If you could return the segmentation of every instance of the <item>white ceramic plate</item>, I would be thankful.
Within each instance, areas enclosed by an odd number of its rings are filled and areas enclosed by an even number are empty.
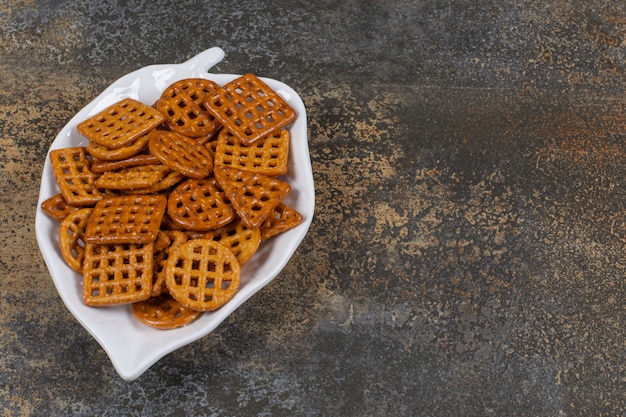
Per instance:
[[[290,128],[291,142],[289,161],[289,173],[281,178],[291,185],[292,191],[284,201],[303,215],[303,223],[297,227],[262,243],[257,253],[242,269],[241,287],[234,299],[216,311],[204,314],[189,326],[173,330],[157,330],[142,324],[133,317],[130,306],[95,308],[85,306],[82,300],[82,277],[67,266],[60,253],[58,235],[59,223],[46,215],[40,208],[43,201],[59,192],[48,157],[45,161],[36,216],[36,233],[39,247],[55,285],[63,301],[72,314],[98,342],[107,353],[113,365],[121,377],[129,381],[135,379],[163,356],[210,333],[238,307],[277,276],[287,263],[307,233],[314,214],[315,192],[308,146],[306,110],[300,97],[292,88],[276,80],[261,78],[287,101],[297,113],[297,118]],[[126,75],[115,82],[72,118],[56,137],[50,149],[87,145],[86,139],[76,132],[76,125],[81,121],[123,98],[131,97],[152,105],[168,85],[180,79],[198,77],[209,79],[222,85],[238,76],[230,74],[212,74],[207,72],[211,67],[223,59],[225,53],[219,48],[211,48],[181,64],[148,66]]]

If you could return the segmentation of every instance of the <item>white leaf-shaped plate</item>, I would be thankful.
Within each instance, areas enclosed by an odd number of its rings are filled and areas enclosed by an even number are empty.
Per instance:
[[[285,203],[299,211],[303,217],[302,224],[263,243],[254,257],[243,266],[240,289],[232,300],[216,311],[202,314],[197,320],[183,328],[171,330],[157,330],[143,324],[134,318],[130,306],[95,308],[84,305],[82,298],[82,277],[67,266],[60,254],[58,232],[60,224],[41,211],[41,202],[59,192],[48,157],[43,169],[36,219],[36,234],[40,250],[56,287],[64,303],[73,315],[97,341],[107,353],[113,365],[121,377],[128,381],[134,380],[165,355],[210,333],[238,307],[277,276],[287,263],[307,233],[314,214],[315,195],[313,178],[308,146],[306,110],[300,97],[293,89],[281,82],[272,79],[261,78],[288,102],[297,113],[296,121],[290,126],[291,144],[289,159],[289,173],[281,178],[292,186],[292,192],[284,199]],[[219,48],[211,48],[180,64],[148,66],[133,72],[117,80],[73,117],[61,131],[53,142],[50,149],[87,145],[87,140],[75,130],[78,123],[123,98],[132,97],[151,106],[168,85],[180,79],[196,77],[210,79],[222,86],[238,76],[231,74],[212,74],[207,72],[211,67],[223,59],[225,53]]]

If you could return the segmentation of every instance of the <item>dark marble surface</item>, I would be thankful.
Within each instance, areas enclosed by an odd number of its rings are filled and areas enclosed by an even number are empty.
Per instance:
[[[626,416],[626,294],[625,275],[626,103],[625,99],[626,5],[623,1],[402,0],[376,1],[8,0],[0,4],[0,213],[0,407],[3,416],[99,415],[238,416]],[[70,117],[121,75],[150,64],[181,62],[214,45],[223,48],[227,57],[212,71],[231,73],[252,72],[286,82],[300,94],[308,109],[310,149],[317,191],[316,216],[307,237],[282,273],[209,335],[163,358],[133,383],[122,381],[97,343],[70,315],[56,292],[36,245],[34,223],[40,176],[48,145]]]

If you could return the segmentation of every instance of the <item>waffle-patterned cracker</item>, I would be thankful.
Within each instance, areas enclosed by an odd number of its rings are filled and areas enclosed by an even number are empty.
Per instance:
[[[85,147],[73,147],[54,150],[50,151],[50,158],[51,164],[56,181],[65,200],[68,204],[78,206],[85,206],[92,205],[104,197],[104,193],[95,186],[96,175],[90,171],[90,164]]]
[[[69,214],[80,209],[80,207],[71,205],[68,204],[63,197],[62,194],[57,194],[41,202],[41,207],[44,213],[45,213],[56,220],[61,221]]]
[[[153,243],[145,244],[89,244],[85,245],[85,252],[83,266],[83,293],[84,303],[89,306],[100,306],[126,304],[145,300],[150,297],[153,275]]]
[[[105,198],[96,204],[87,224],[85,238],[87,243],[113,244],[134,243],[150,243],[155,241],[166,208],[167,200],[165,196],[159,195],[125,195]]]
[[[148,326],[163,330],[178,328],[189,324],[199,316],[201,312],[184,307],[177,301],[168,294],[164,294],[132,304],[133,315],[140,321]]]
[[[250,229],[260,227],[266,219],[270,216],[274,209],[291,190],[291,186],[287,183],[271,177],[256,173],[223,166],[214,168],[214,175],[244,224]]]
[[[158,182],[150,187],[130,190],[126,193],[135,194],[139,194],[146,195],[158,193],[166,190],[174,186],[186,178],[184,175],[177,171],[171,170],[167,175]]]
[[[288,130],[284,129],[275,132],[256,141],[249,146],[244,145],[241,141],[228,130],[222,130],[218,136],[215,154],[215,165],[222,165],[244,170],[258,173],[269,176],[278,176],[286,174],[288,170],[288,161],[290,136]]]
[[[146,154],[141,154],[117,161],[102,161],[96,160],[91,165],[91,171],[98,174],[136,166],[159,164],[161,162],[154,155]]]
[[[61,222],[59,230],[59,239],[61,252],[64,259],[69,266],[76,272],[82,273],[82,267],[84,256],[84,235],[87,222],[92,210],[91,208],[82,208],[67,215]]]
[[[92,141],[105,147],[111,149],[118,149],[132,142],[155,128],[165,120],[165,116],[159,111],[136,100],[131,98],[126,98],[112,105],[77,125],[78,132]]]
[[[187,230],[198,231],[206,231],[218,228],[230,222],[236,215],[235,211],[229,203],[214,177],[210,177],[203,179],[188,179],[177,186],[170,194],[168,198],[168,214],[173,222]]]
[[[133,166],[115,171],[106,172],[96,179],[95,185],[100,188],[118,190],[128,190],[146,188],[153,186],[165,177],[171,170],[160,163],[153,165],[147,165]]]
[[[271,214],[260,227],[261,237],[262,240],[267,240],[274,236],[298,226],[302,221],[302,215],[296,210],[281,202],[275,208]]]
[[[150,133],[149,148],[151,153],[157,157],[163,164],[183,174],[192,178],[205,178],[211,174],[213,166],[213,159],[211,153],[206,147],[190,138],[172,131],[160,130],[156,130]]]
[[[149,138],[148,134],[139,137],[135,140],[120,147],[115,149],[110,148],[93,141],[89,141],[87,148],[88,153],[93,156],[93,157],[103,161],[119,161],[128,159],[141,153],[148,146]]]
[[[196,239],[188,241],[170,253],[166,266],[166,283],[169,293],[184,306],[199,311],[210,311],[219,308],[231,299],[239,289],[241,267],[235,256],[228,248],[214,241],[203,239]]]
[[[167,291],[165,284],[165,266],[170,252],[187,241],[188,240],[187,236],[184,232],[175,230],[160,230],[154,244],[154,277],[152,289],[152,297],[157,296]]]
[[[259,228],[247,228],[240,220],[236,220],[226,225],[213,231],[213,235],[212,240],[216,241],[230,249],[236,257],[241,265],[245,264],[257,251],[261,242],[261,234]]]
[[[206,107],[225,128],[230,131],[244,144],[249,146],[257,140],[290,124],[296,117],[296,113],[283,98],[264,82],[252,73],[248,73],[226,84],[205,101]]]
[[[168,129],[189,137],[204,137],[203,140],[208,140],[207,136],[211,136],[220,129],[220,125],[212,114],[207,111],[204,102],[207,97],[221,87],[212,81],[199,78],[190,78],[175,82],[165,89],[158,100],[155,107],[166,116],[164,124]]]

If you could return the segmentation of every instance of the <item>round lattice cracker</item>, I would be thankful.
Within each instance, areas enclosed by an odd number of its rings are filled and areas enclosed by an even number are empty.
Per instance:
[[[168,294],[163,294],[137,303],[133,303],[132,308],[134,316],[143,323],[151,327],[163,330],[178,328],[186,325],[190,323],[202,313],[183,306]]]
[[[61,222],[59,230],[59,238],[61,254],[68,265],[76,272],[82,273],[82,268],[85,249],[84,235],[87,222],[92,211],[92,208],[82,208],[67,215]]]
[[[235,216],[235,210],[228,202],[223,192],[213,177],[202,179],[188,179],[177,186],[169,195],[167,212],[173,222],[186,230],[201,231],[208,231],[228,224]]]
[[[184,306],[199,311],[210,311],[219,308],[233,298],[239,288],[241,267],[236,257],[228,248],[214,241],[203,239],[197,239],[188,241],[171,252],[166,265],[166,283],[169,293]]]
[[[216,89],[221,88],[217,84],[209,80],[198,78],[190,78],[175,82],[165,89],[156,104],[157,109],[166,115],[165,124],[169,129],[173,131],[189,137],[205,137],[209,135],[213,135],[221,126],[215,119],[213,115],[206,110],[204,102],[209,94],[213,93]]]

